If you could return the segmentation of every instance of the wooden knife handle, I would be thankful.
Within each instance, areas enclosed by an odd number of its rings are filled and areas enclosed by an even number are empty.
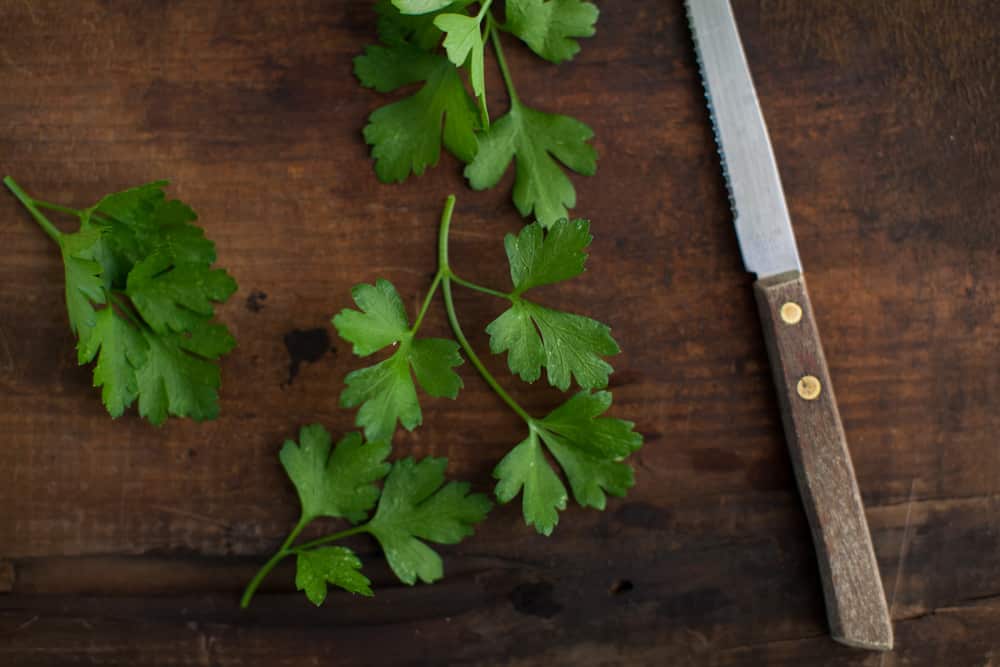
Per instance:
[[[798,271],[760,280],[754,286],[781,408],[788,447],[812,532],[820,570],[832,637],[847,645],[875,650],[891,650],[893,643],[892,625],[864,511],[818,331],[803,276]]]

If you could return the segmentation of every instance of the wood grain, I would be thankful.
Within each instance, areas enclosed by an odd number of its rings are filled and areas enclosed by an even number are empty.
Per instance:
[[[804,276],[796,271],[757,280],[754,287],[792,463],[812,532],[832,636],[846,645],[874,650],[891,650],[893,643],[891,621],[856,478],[833,387]]]
[[[453,159],[401,186],[378,184],[359,133],[369,113],[387,99],[357,86],[350,61],[376,34],[368,3],[344,0],[78,0],[0,0],[0,171],[53,200],[83,205],[116,188],[167,176],[173,194],[192,204],[242,288],[222,312],[240,344],[223,365],[222,415],[216,423],[151,426],[132,416],[108,420],[86,369],[77,367],[62,301],[61,266],[53,246],[9,197],[0,197],[0,471],[0,559],[13,564],[12,592],[0,595],[0,665],[363,665],[877,665],[884,660],[831,642],[810,534],[789,460],[749,277],[742,267],[681,2],[603,2],[599,29],[574,61],[555,70],[509,40],[508,57],[525,103],[575,116],[594,127],[600,158],[595,178],[573,178],[596,237],[587,274],[547,292],[548,302],[610,323],[625,352],[613,359],[614,416],[634,420],[648,441],[635,459],[637,487],[602,513],[571,507],[550,540],[524,529],[517,506],[499,507],[475,538],[444,551],[447,579],[437,586],[396,587],[371,542],[355,542],[384,592],[371,601],[336,594],[318,611],[296,592],[289,571],[278,572],[248,613],[237,612],[238,588],[293,524],[297,503],[276,459],[281,443],[303,424],[320,420],[336,433],[351,429],[353,414],[336,406],[344,375],[359,365],[328,324],[358,281],[386,277],[415,309],[434,271],[435,226],[445,195],[459,195],[452,246],[457,272],[487,284],[506,283],[502,235],[521,226],[509,200],[512,174],[493,192],[472,193]],[[997,662],[1000,582],[1000,364],[1000,264],[999,49],[1000,6],[990,0],[885,2],[735,0],[735,11],[777,155],[896,629],[896,646],[883,665],[984,665]],[[465,364],[460,401],[424,400],[424,427],[396,439],[397,455],[448,455],[452,474],[488,492],[494,463],[524,436],[519,425]],[[456,298],[464,326],[480,351],[498,304],[460,292]],[[555,391],[508,377],[502,358],[485,360],[522,403],[541,414],[559,399]],[[448,330],[439,308],[425,323],[436,336]]]

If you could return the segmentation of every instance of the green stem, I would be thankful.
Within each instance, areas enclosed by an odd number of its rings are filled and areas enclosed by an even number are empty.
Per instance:
[[[37,207],[51,210],[63,213],[77,217],[82,217],[83,213],[82,211],[61,205],[49,202],[47,202],[35,199],[33,202]]]
[[[443,277],[440,270],[435,276],[421,307],[416,319],[410,331],[411,335],[416,335],[428,310],[433,297],[434,296]]]
[[[291,549],[291,553],[296,553],[310,549],[354,535],[369,531],[369,524],[365,524],[319,538],[303,544]]]
[[[490,127],[490,120],[485,91],[485,89],[483,94],[477,97],[481,123],[483,131],[488,131]]]
[[[486,0],[482,4],[476,18],[481,22],[485,13],[486,16],[486,25],[480,40],[485,43],[493,32],[494,25],[492,15],[487,13],[493,0]],[[483,131],[488,131],[491,123],[488,108],[488,103],[486,94],[485,83],[483,93],[477,97],[478,104],[482,128]]]
[[[451,284],[455,277],[450,270],[448,247],[450,225],[456,198],[452,195],[447,198],[441,221],[438,246],[439,250],[439,273],[442,277],[442,290],[447,314],[453,333],[471,363],[494,392],[519,416],[532,428],[534,424],[534,419],[504,390],[478,357],[465,335],[459,323],[452,295]]]
[[[61,245],[62,233],[37,209],[35,200],[25,193],[11,177],[7,176],[3,180],[4,185],[12,192],[52,240]]]
[[[449,272],[450,279],[455,283],[469,289],[507,300],[511,300],[511,295],[461,278],[452,272]]]
[[[493,43],[497,61],[500,70],[509,96],[512,107],[519,106],[520,102],[505,58],[498,30],[490,29],[490,36]],[[494,21],[491,14],[489,20],[491,28],[493,27]]]
[[[122,300],[115,292],[108,291],[111,301],[140,329],[148,329],[148,325],[145,324],[127,303]]]
[[[290,548],[294,541],[310,521],[311,517],[300,516],[299,520],[277,552],[259,570],[247,586],[241,599],[241,608],[247,608],[252,598],[263,581],[282,560],[294,552]]]
[[[440,222],[438,244],[438,256],[439,274],[450,274],[449,254],[448,247],[451,221],[456,203],[456,198],[454,194],[447,196]]]

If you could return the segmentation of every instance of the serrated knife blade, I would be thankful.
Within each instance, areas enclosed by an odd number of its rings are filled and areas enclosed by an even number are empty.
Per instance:
[[[697,55],[734,215],[734,221],[746,269],[761,278],[802,269],[774,153],[729,2],[725,0],[690,0],[687,5]]]
[[[745,266],[758,277],[754,287],[790,455],[812,533],[833,638],[847,645],[874,650],[891,650],[893,643],[891,620],[855,474],[804,277],[775,158],[729,0],[686,0],[687,10]]]

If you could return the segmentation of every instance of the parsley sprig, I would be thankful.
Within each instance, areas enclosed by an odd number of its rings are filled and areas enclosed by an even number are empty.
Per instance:
[[[430,583],[443,577],[442,558],[426,543],[455,544],[473,533],[473,526],[484,519],[492,505],[483,494],[470,494],[467,482],[444,482],[447,459],[430,457],[417,461],[409,457],[390,464],[385,460],[391,450],[388,442],[364,442],[358,433],[348,434],[333,447],[330,433],[319,424],[302,427],[298,442],[286,441],[279,458],[299,497],[302,510],[298,521],[281,546],[249,583],[240,603],[246,609],[262,582],[284,558],[296,557],[296,585],[317,607],[325,601],[328,583],[362,596],[373,596],[369,580],[361,571],[362,563],[350,548],[329,544],[364,532],[377,539],[393,572],[404,583],[412,585],[419,581]],[[346,520],[353,527],[296,545],[296,541],[309,524],[323,517]]]
[[[505,504],[521,493],[525,522],[549,536],[558,522],[558,512],[566,508],[569,492],[547,455],[557,463],[579,505],[604,510],[607,495],[623,496],[634,483],[633,470],[624,460],[641,446],[642,438],[631,422],[604,416],[613,401],[610,392],[605,391],[612,368],[605,358],[620,351],[607,326],[584,316],[552,309],[525,297],[534,288],[574,278],[584,271],[587,246],[592,242],[587,220],[559,220],[547,229],[537,221],[505,239],[513,289],[506,292],[461,278],[452,268],[449,255],[449,234],[456,198],[448,197],[440,222],[437,271],[413,326],[408,327],[401,298],[388,280],[356,287],[352,293],[360,310],[346,309],[332,319],[341,337],[352,344],[356,355],[366,356],[393,345],[397,349],[383,362],[348,374],[340,403],[346,407],[359,407],[355,422],[371,437],[391,438],[398,424],[411,431],[422,422],[413,376],[429,395],[456,398],[462,382],[452,368],[461,362],[459,347],[490,388],[526,423],[527,435],[494,469],[496,499]],[[545,417],[535,417],[522,407],[485,366],[465,335],[453,299],[453,284],[507,301],[510,307],[486,327],[493,353],[506,353],[510,370],[529,383],[538,379],[544,366],[549,384],[565,391],[574,383],[582,389]],[[418,329],[438,288],[442,294],[446,313],[457,343],[441,339],[418,339]],[[427,354],[414,354],[417,345],[434,349]]]
[[[185,203],[164,197],[165,180],[106,196],[89,208],[77,209],[32,198],[10,176],[2,180],[51,239],[59,246],[65,268],[65,295],[70,327],[78,339],[77,355],[80,366],[94,361],[93,386],[102,388],[102,400],[111,417],[118,417],[137,400],[140,415],[159,425],[170,415],[203,420],[217,417],[220,376],[217,360],[236,345],[226,326],[214,321],[215,304],[225,302],[237,289],[236,281],[223,270],[210,268],[216,259],[215,245],[195,223],[197,216]],[[80,222],[77,232],[63,233],[44,215],[43,209],[74,217]]]
[[[442,146],[466,164],[464,174],[473,190],[494,188],[514,161],[516,173],[513,200],[522,217],[532,216],[546,228],[568,216],[568,210],[576,205],[576,191],[563,167],[583,175],[595,174],[597,154],[590,142],[594,134],[588,126],[572,117],[540,111],[525,104],[518,93],[503,50],[502,32],[517,37],[541,58],[557,64],[573,58],[580,49],[578,38],[593,36],[599,13],[595,4],[578,0],[505,0],[505,22],[496,20],[493,0],[475,3],[470,0],[382,0],[376,4],[380,44],[368,47],[355,61],[355,73],[362,85],[387,94],[415,84],[423,84],[414,94],[380,108],[371,115],[363,134],[372,151],[377,175],[384,182],[400,182],[437,164]],[[485,63],[488,44],[491,48],[505,87],[509,106],[507,113],[491,122],[486,86]],[[472,92],[471,97],[458,71],[467,70]]]

